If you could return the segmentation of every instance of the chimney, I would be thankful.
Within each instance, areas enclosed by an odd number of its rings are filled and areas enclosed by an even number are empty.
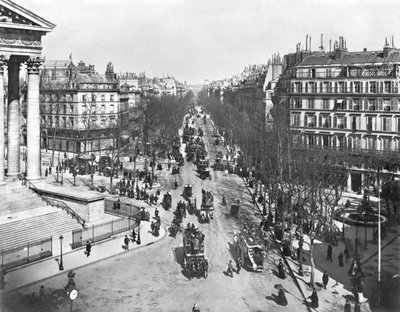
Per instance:
[[[393,45],[391,47],[389,44],[387,38],[385,38],[385,43],[383,49],[383,57],[385,57],[385,58],[389,56],[390,52],[395,49]]]
[[[329,52],[332,52],[332,43],[330,38],[329,43]]]
[[[311,51],[311,35],[309,38],[309,51]]]
[[[320,50],[323,51],[324,50],[323,41],[323,34],[321,34],[321,41]]]
[[[305,49],[307,52],[308,48],[308,33],[306,36],[306,47]]]

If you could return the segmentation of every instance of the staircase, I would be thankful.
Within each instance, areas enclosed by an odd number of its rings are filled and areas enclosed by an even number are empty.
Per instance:
[[[39,191],[27,180],[26,184],[30,189],[18,182],[10,182],[0,188],[0,250],[5,249],[9,249],[25,245],[30,242],[41,240],[56,235],[56,236],[84,227],[85,221],[68,206],[64,202],[41,195]]]
[[[69,232],[73,230],[81,228],[79,224],[64,212],[54,209],[56,211],[41,215],[29,218],[0,225],[0,250],[5,249],[10,249],[16,247],[25,245],[29,242],[36,241]]]

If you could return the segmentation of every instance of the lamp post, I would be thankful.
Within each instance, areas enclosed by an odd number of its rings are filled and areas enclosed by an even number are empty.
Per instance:
[[[365,235],[364,245],[364,249],[368,249],[367,242],[367,225],[366,216],[366,212],[364,212],[364,225],[365,231],[364,235]]]
[[[141,220],[139,216],[137,219],[138,227],[138,231],[137,242],[136,240],[138,246],[139,245],[141,244],[140,231],[140,226]]]
[[[64,238],[61,234],[59,238],[60,242],[60,254],[59,269],[60,271],[64,270],[63,263],[63,259],[62,244]]]

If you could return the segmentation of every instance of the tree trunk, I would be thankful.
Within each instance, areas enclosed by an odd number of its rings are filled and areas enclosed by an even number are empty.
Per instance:
[[[313,254],[313,238],[311,238],[310,249],[310,257],[311,263],[310,286],[313,287],[314,287],[315,278],[314,275],[315,266]]]

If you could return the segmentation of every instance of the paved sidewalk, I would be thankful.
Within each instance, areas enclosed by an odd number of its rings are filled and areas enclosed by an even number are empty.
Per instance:
[[[124,251],[122,247],[123,243],[123,239],[125,235],[130,234],[130,232],[126,232],[119,235],[108,240],[92,244],[92,252],[88,258],[84,253],[85,247],[80,248],[63,254],[63,262],[64,270],[60,272],[58,264],[59,256],[50,258],[10,270],[7,274],[5,278],[6,283],[4,292],[6,292],[20,288],[24,286],[44,280],[56,275],[62,274],[66,274],[68,271],[104,260],[119,254],[132,251],[138,248],[144,247],[163,239],[166,235],[165,229],[161,226],[159,238],[154,236],[150,233],[150,222],[142,222],[140,228],[141,246],[134,242],[129,245],[129,251]]]

